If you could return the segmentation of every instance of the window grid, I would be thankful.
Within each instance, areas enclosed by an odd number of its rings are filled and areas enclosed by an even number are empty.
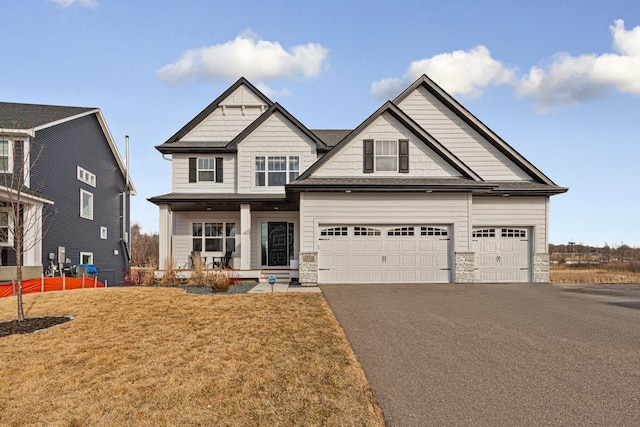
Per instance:
[[[355,228],[354,226],[354,235],[357,236],[380,236],[382,232],[378,229],[373,228],[356,226]]]
[[[192,223],[192,250],[198,252],[222,252],[226,251],[235,252],[236,223],[229,222],[229,223],[220,222],[214,223],[198,223]]]
[[[198,175],[198,181],[211,181],[215,182],[216,178],[215,168],[216,160],[215,158],[198,158],[198,167],[197,171]]]
[[[421,236],[448,236],[448,230],[444,228],[436,227],[421,226]]]
[[[397,165],[398,157],[398,140],[375,140],[375,171],[397,171],[398,169]]]
[[[525,229],[521,229],[503,228],[501,231],[501,237],[510,238],[526,238],[526,231]]]
[[[96,175],[79,166],[77,168],[77,179],[93,187],[96,187]]]
[[[405,227],[401,227],[388,230],[387,235],[390,236],[414,236],[415,231],[413,226],[409,226]]]
[[[299,176],[300,164],[299,156],[257,156],[255,159],[255,186],[260,187],[271,186],[269,187],[279,186],[283,186],[290,182],[294,181]]]
[[[0,172],[10,172],[10,144],[9,140],[0,140]]]
[[[472,237],[476,238],[491,237],[495,237],[495,229],[493,228],[490,228],[486,229],[478,229],[473,231],[472,233]]]
[[[338,227],[326,228],[322,230],[321,231],[321,236],[347,236],[348,234],[348,230],[347,226],[341,226],[343,227]]]
[[[5,244],[10,243],[10,238],[9,217],[9,213],[6,211],[0,211],[0,243]]]

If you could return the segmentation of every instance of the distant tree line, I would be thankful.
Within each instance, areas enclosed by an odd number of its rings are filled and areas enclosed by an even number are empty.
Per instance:
[[[552,261],[559,262],[584,262],[613,263],[611,262],[622,263],[635,262],[640,261],[640,247],[633,247],[623,243],[609,246],[606,242],[603,247],[592,246],[578,243],[572,244],[560,244],[562,245],[549,244],[549,252]]]

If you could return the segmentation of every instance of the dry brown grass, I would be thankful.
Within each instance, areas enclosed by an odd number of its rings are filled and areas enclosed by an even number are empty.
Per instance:
[[[0,396],[0,425],[225,425],[385,425],[380,410],[375,403],[365,378],[337,322],[321,294],[271,294],[216,296],[189,295],[178,289],[154,288],[110,288],[25,295],[25,315],[30,317],[72,314],[76,320],[34,334],[9,336],[0,339]],[[5,298],[0,301],[0,321],[14,318],[15,298]]]
[[[640,272],[636,272],[625,270],[606,269],[596,267],[580,268],[552,265],[550,271],[550,281],[553,283],[600,283],[604,284],[623,283],[640,283]]]

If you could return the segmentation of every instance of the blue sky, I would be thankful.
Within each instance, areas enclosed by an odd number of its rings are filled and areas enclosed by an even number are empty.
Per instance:
[[[138,195],[132,203],[132,221],[142,223],[144,232],[158,231],[158,210],[146,198],[171,192],[170,166],[153,147],[165,141],[243,74],[310,128],[353,128],[425,71],[485,123],[559,185],[571,188],[568,193],[552,197],[550,241],[557,244],[571,240],[591,244],[640,244],[640,1],[582,0],[520,2],[507,0],[362,2],[356,1],[242,1],[8,0],[3,3],[4,19],[0,34],[4,46],[0,101],[100,107],[123,154],[125,133],[131,136],[131,172]]]

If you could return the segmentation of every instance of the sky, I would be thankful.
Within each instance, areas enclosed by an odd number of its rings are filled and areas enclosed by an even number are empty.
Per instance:
[[[352,129],[424,72],[557,184],[570,189],[568,193],[551,197],[550,243],[560,244],[572,241],[593,245],[640,245],[640,4],[637,0],[564,0],[376,1],[325,0],[321,1],[71,0],[4,0],[0,38],[3,42],[0,94],[1,101],[100,108],[123,157],[125,136],[130,135],[130,172],[138,195],[133,198],[131,218],[148,233],[158,231],[158,208],[146,199],[171,192],[171,166],[154,147],[165,141],[243,75],[274,101],[278,102],[310,129]]]

